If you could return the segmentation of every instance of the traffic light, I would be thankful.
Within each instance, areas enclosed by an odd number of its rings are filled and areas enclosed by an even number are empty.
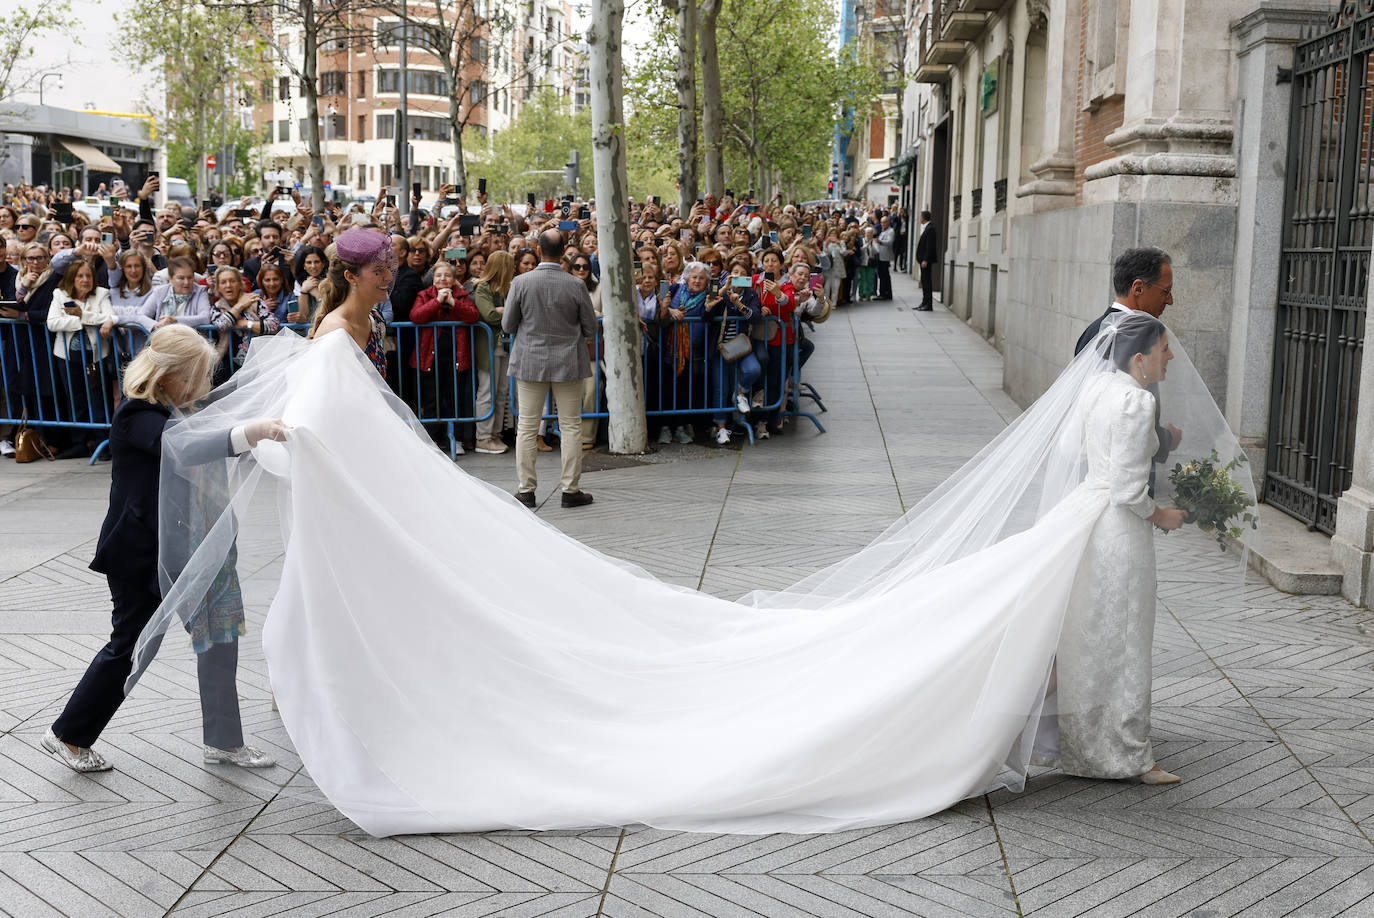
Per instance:
[[[565,164],[564,177],[564,183],[576,194],[580,169],[580,152],[574,148],[570,153],[569,161]]]

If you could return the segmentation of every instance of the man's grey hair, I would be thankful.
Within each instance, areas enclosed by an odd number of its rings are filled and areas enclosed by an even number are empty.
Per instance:
[[[1171,264],[1171,257],[1162,249],[1155,247],[1142,247],[1125,250],[1116,260],[1113,269],[1113,286],[1116,296],[1124,296],[1129,292],[1134,281],[1138,279],[1148,284],[1157,282],[1165,264]]]

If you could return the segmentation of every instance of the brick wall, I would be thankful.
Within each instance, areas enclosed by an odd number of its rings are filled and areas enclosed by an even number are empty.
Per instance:
[[[1076,199],[1081,204],[1085,168],[1115,156],[1115,151],[1105,143],[1105,138],[1122,125],[1124,118],[1124,97],[1119,96],[1101,103],[1094,112],[1086,110],[1085,103],[1090,84],[1086,58],[1088,10],[1086,3],[1081,7],[1080,24],[1080,52],[1078,61],[1074,152]]]

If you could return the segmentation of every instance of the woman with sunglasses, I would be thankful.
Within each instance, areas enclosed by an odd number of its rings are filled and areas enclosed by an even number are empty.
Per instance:
[[[592,375],[582,380],[583,385],[582,402],[582,450],[587,451],[594,449],[600,420],[586,415],[597,412],[602,378],[601,349],[598,345],[591,348]],[[584,282],[589,292],[594,312],[599,321],[603,315],[599,285],[592,274],[590,255],[576,254],[570,261],[569,269],[573,276]],[[597,345],[601,342],[599,327]]]

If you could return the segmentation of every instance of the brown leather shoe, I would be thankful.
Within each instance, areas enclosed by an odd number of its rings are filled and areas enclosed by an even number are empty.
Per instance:
[[[528,508],[533,510],[536,506],[536,496],[534,491],[518,491],[514,493],[515,499]]]
[[[561,497],[561,506],[565,508],[570,508],[579,507],[591,504],[594,501],[592,495],[587,492],[578,490],[577,492],[564,492]]]

